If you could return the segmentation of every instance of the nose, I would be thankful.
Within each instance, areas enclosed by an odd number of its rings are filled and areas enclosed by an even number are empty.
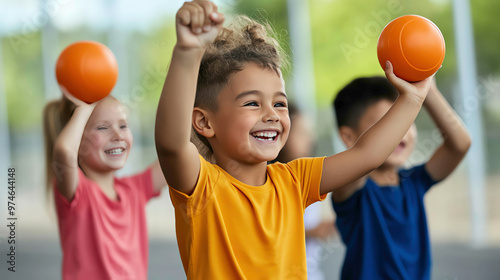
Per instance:
[[[122,141],[124,138],[123,132],[118,128],[117,130],[116,127],[113,131],[112,140],[115,141]]]
[[[274,107],[269,107],[271,108],[266,109],[263,116],[263,122],[278,122],[280,119],[279,115],[278,115],[274,109]]]

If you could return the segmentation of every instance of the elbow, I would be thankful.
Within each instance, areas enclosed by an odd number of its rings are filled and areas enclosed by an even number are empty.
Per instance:
[[[457,148],[457,151],[465,155],[468,151],[469,150],[472,143],[472,141],[469,134],[467,132],[461,140],[460,143]]]
[[[65,144],[58,141],[56,141],[56,143],[54,145],[53,154],[52,156],[54,157],[66,154],[68,154],[70,150],[70,148],[66,145]]]
[[[456,153],[465,155],[468,151],[469,150],[472,143],[471,137],[467,131],[464,131],[461,136],[454,141],[453,140],[452,146],[451,146]]]
[[[53,150],[52,157],[53,162],[63,163],[67,165],[71,165],[72,162],[77,163],[78,159],[77,160],[78,154],[78,150],[76,150],[67,145],[59,143],[56,142],[56,143]]]
[[[471,143],[471,139],[467,133],[466,135],[461,138],[460,141],[456,141],[455,143],[448,143],[447,145],[449,150],[455,154],[465,156],[470,148],[472,141]]]

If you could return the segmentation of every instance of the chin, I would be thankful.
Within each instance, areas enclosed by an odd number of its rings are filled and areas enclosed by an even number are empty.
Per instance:
[[[116,171],[123,168],[125,165],[125,163],[122,163],[118,164],[114,164],[109,166],[114,170],[112,171]]]
[[[406,160],[406,159],[401,157],[397,157],[395,158],[388,158],[384,163],[385,166],[389,166],[397,168],[399,168],[405,164]]]
[[[275,159],[278,156],[279,152],[280,151],[261,150],[260,151],[256,151],[250,154],[247,158],[247,159],[257,163],[265,161],[271,161]]]

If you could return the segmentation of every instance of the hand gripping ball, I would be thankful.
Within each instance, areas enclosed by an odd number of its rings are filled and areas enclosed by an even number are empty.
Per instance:
[[[393,65],[395,75],[407,81],[412,82],[421,81],[435,73],[441,66],[445,56],[445,41],[438,27],[431,21],[423,17],[416,15],[405,15],[395,19],[385,26],[378,39],[377,52],[379,62],[383,69],[385,69],[385,63],[388,59]]]
[[[118,74],[118,68],[116,59],[111,51],[104,45],[100,43],[91,41],[79,41],[70,45],[63,50],[58,59],[56,66],[56,77],[60,87],[63,91],[68,92],[75,97],[88,103],[93,103],[109,95],[117,80]]]

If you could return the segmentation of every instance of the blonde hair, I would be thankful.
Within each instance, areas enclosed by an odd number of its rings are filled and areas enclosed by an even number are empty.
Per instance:
[[[45,147],[46,171],[46,192],[48,196],[52,189],[53,181],[55,177],[54,169],[55,167],[52,156],[53,155],[54,145],[58,137],[71,118],[76,107],[70,100],[63,96],[62,98],[49,102],[45,107],[43,113],[43,127]],[[125,106],[121,102],[111,95],[109,95],[99,101],[98,107],[104,102],[110,101],[112,102],[116,102],[127,111]]]
[[[54,173],[52,165],[52,157],[55,141],[65,126],[69,121],[76,107],[70,100],[63,96],[62,98],[49,102],[45,107],[43,113],[43,128],[45,148],[46,176],[46,190],[47,196],[51,191],[54,177]]]
[[[229,27],[223,28],[212,44],[206,49],[200,65],[195,102],[194,106],[214,112],[217,110],[217,97],[221,90],[226,86],[231,74],[241,71],[247,63],[254,63],[263,68],[273,70],[281,77],[280,69],[286,62],[283,55],[283,51],[275,38],[274,33],[269,24],[261,24],[245,16],[240,15],[235,18]],[[213,151],[207,139],[203,136],[199,134],[193,129],[191,140],[196,144],[201,155],[211,162]]]

